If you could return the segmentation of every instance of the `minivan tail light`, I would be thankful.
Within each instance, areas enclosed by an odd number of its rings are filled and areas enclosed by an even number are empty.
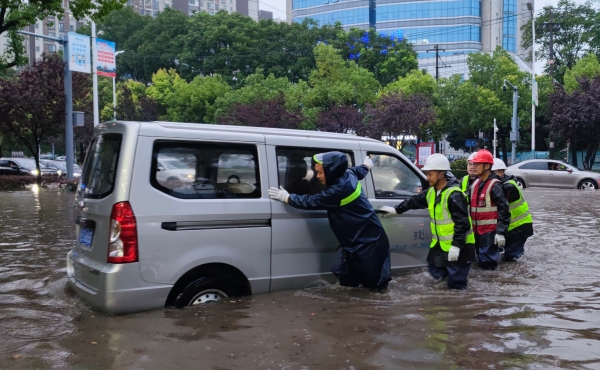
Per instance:
[[[110,221],[109,234],[108,263],[120,264],[127,263],[138,262],[138,247],[136,221],[135,216],[129,202],[121,202],[113,205]]]

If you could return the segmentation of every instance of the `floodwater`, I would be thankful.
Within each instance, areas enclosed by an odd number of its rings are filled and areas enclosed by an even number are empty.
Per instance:
[[[19,369],[299,369],[600,369],[600,191],[552,190],[527,190],[525,194],[533,212],[536,235],[527,242],[525,260],[500,266],[497,271],[471,270],[468,291],[448,291],[443,284],[433,285],[424,269],[414,269],[396,277],[384,295],[326,284],[316,288],[262,294],[210,305],[202,308],[164,309],[121,316],[108,316],[91,310],[66,288],[65,258],[73,239],[73,194],[55,191],[0,193],[0,368]]]

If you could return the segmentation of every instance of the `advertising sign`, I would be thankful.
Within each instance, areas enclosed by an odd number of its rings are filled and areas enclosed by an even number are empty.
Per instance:
[[[76,72],[91,73],[91,62],[90,37],[88,36],[77,34],[72,32],[68,32],[67,47],[70,54],[69,61],[69,70]]]
[[[418,144],[417,145],[417,154],[416,152],[417,158],[417,167],[422,168],[425,164],[426,159],[431,155],[434,154],[434,147],[435,143],[431,142],[422,142]]]
[[[465,146],[468,147],[476,147],[477,145],[477,141],[474,139],[469,139],[465,140]]]
[[[99,76],[105,76],[107,77],[116,78],[116,63],[115,58],[116,46],[115,42],[105,40],[96,38],[96,42],[97,58],[96,62],[97,74]]]

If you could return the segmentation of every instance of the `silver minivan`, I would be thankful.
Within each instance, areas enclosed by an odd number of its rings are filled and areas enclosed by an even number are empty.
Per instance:
[[[379,141],[345,134],[310,131],[163,122],[107,122],[98,126],[86,158],[76,200],[76,244],[67,257],[68,283],[84,301],[101,310],[111,313],[123,313],[169,306],[183,307],[218,300],[228,296],[238,296],[284,289],[302,288],[333,280],[330,270],[335,261],[337,242],[329,226],[326,211],[299,210],[270,199],[267,192],[270,186],[282,186],[292,193],[308,194],[322,191],[314,178],[310,160],[314,154],[334,150],[346,153],[352,166],[359,164],[369,154],[376,165],[361,183],[373,206],[394,205],[424,189],[427,184],[421,171],[395,149]],[[424,265],[431,237],[427,210],[419,210],[382,220],[392,248],[392,268],[396,270]]]

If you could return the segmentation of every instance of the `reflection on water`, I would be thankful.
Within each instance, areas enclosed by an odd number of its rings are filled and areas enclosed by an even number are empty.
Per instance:
[[[72,194],[42,191],[35,196],[30,192],[0,193],[0,338],[0,367],[14,368],[131,369],[199,368],[206,369],[388,369],[411,368],[434,369],[600,369],[600,253],[600,197],[598,192],[539,190],[525,192],[534,217],[536,235],[528,242],[525,260],[503,265],[496,271],[472,270],[468,291],[448,291],[443,284],[434,285],[423,269],[408,271],[393,280],[387,294],[383,295],[326,284],[310,289],[278,292],[234,299],[205,307],[181,310],[167,309],[116,317],[107,316],[89,309],[65,289],[65,257],[73,236]]]

